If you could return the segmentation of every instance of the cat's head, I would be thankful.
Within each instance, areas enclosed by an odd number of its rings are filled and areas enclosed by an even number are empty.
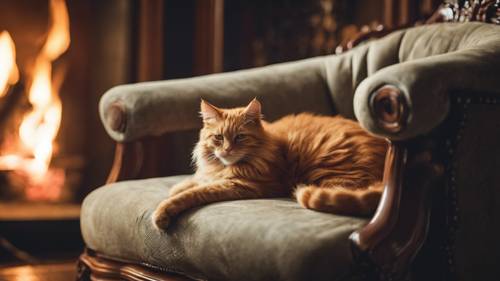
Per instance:
[[[255,154],[265,135],[261,122],[261,103],[255,98],[245,107],[230,109],[222,109],[214,106],[203,100],[201,102],[201,109],[200,113],[203,120],[203,127],[200,134],[200,143],[208,154],[206,157],[213,157],[226,166],[235,164],[244,159],[246,159]]]

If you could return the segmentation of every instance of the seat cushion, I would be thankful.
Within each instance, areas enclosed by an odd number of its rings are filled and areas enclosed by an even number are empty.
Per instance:
[[[120,182],[102,187],[89,194],[83,203],[81,217],[82,234],[87,246],[91,249],[112,258],[151,265],[169,271],[181,273],[194,278],[217,280],[334,280],[348,274],[352,260],[348,238],[351,233],[367,223],[364,219],[322,213],[304,209],[291,199],[275,199],[243,200],[215,203],[185,212],[173,222],[166,233],[156,230],[153,226],[150,218],[157,205],[168,196],[169,187],[187,176],[170,177]]]

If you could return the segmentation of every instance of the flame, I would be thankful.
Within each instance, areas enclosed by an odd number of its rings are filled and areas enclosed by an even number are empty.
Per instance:
[[[46,42],[35,62],[33,73],[33,78],[29,91],[28,97],[33,109],[24,118],[19,129],[19,135],[24,146],[33,154],[35,163],[31,165],[31,174],[36,178],[42,178],[47,172],[52,156],[54,141],[60,126],[62,109],[61,103],[58,93],[59,89],[57,89],[52,81],[52,62],[60,56],[66,51],[70,44],[69,23],[69,16],[67,10],[66,4],[64,0],[50,0],[50,8],[51,22]]]
[[[19,138],[7,138],[2,145],[9,149],[4,150],[5,154],[0,156],[0,170],[9,170],[15,182],[19,183],[24,189],[26,198],[30,200],[56,200],[61,196],[65,178],[65,173],[64,169],[53,167],[49,168],[53,153],[55,140],[61,123],[62,105],[59,96],[59,88],[62,77],[55,82],[52,76],[52,63],[62,55],[69,47],[70,42],[69,25],[69,16],[66,5],[65,0],[50,0],[49,6],[50,12],[50,22],[45,43],[34,61],[32,72],[32,76],[25,80],[29,83],[28,100],[32,107],[30,111],[23,116],[19,128]],[[15,84],[19,78],[19,72],[15,62],[16,55],[14,43],[8,32],[0,32],[0,97],[6,93],[9,86]]]
[[[69,16],[66,5],[65,0],[50,0],[51,23],[52,22],[48,35],[46,43],[43,49],[42,54],[44,54],[52,61],[56,59],[65,52],[68,48],[70,44],[69,20]]]
[[[15,62],[16,56],[14,43],[10,35],[7,31],[2,31],[4,32],[0,32],[0,91],[0,98],[6,94],[8,86],[17,83],[19,76],[19,72],[17,66]]]

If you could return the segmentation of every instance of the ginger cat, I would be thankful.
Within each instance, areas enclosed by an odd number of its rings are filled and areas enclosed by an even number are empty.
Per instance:
[[[205,101],[201,100],[201,114],[204,125],[200,132],[200,138],[193,152],[193,159],[196,165],[196,173],[193,177],[177,184],[170,190],[170,197],[159,204],[152,217],[155,227],[165,230],[172,219],[187,209],[214,202],[232,200],[280,197],[291,196],[294,191],[297,200],[303,207],[319,211],[343,214],[367,216],[375,211],[382,191],[381,183],[387,142],[369,134],[360,127],[357,122],[337,116],[318,116],[306,113],[289,115],[270,124],[262,120],[260,102],[255,99],[246,107],[230,109],[217,108]]]

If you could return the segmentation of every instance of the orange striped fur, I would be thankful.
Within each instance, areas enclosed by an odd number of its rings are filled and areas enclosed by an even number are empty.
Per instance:
[[[170,190],[171,196],[160,204],[153,215],[154,224],[161,229],[166,229],[171,219],[186,209],[214,202],[230,200],[277,197],[294,195],[301,206],[318,211],[364,216],[372,214],[376,208],[382,192],[381,182],[385,155],[387,147],[386,141],[370,135],[355,122],[338,116],[321,116],[305,113],[287,116],[272,123],[268,123],[262,120],[260,104],[255,98],[246,108],[220,109],[202,100],[201,109],[204,125],[200,132],[200,138],[193,152],[193,159],[196,165],[196,172],[194,177],[176,185]]]

